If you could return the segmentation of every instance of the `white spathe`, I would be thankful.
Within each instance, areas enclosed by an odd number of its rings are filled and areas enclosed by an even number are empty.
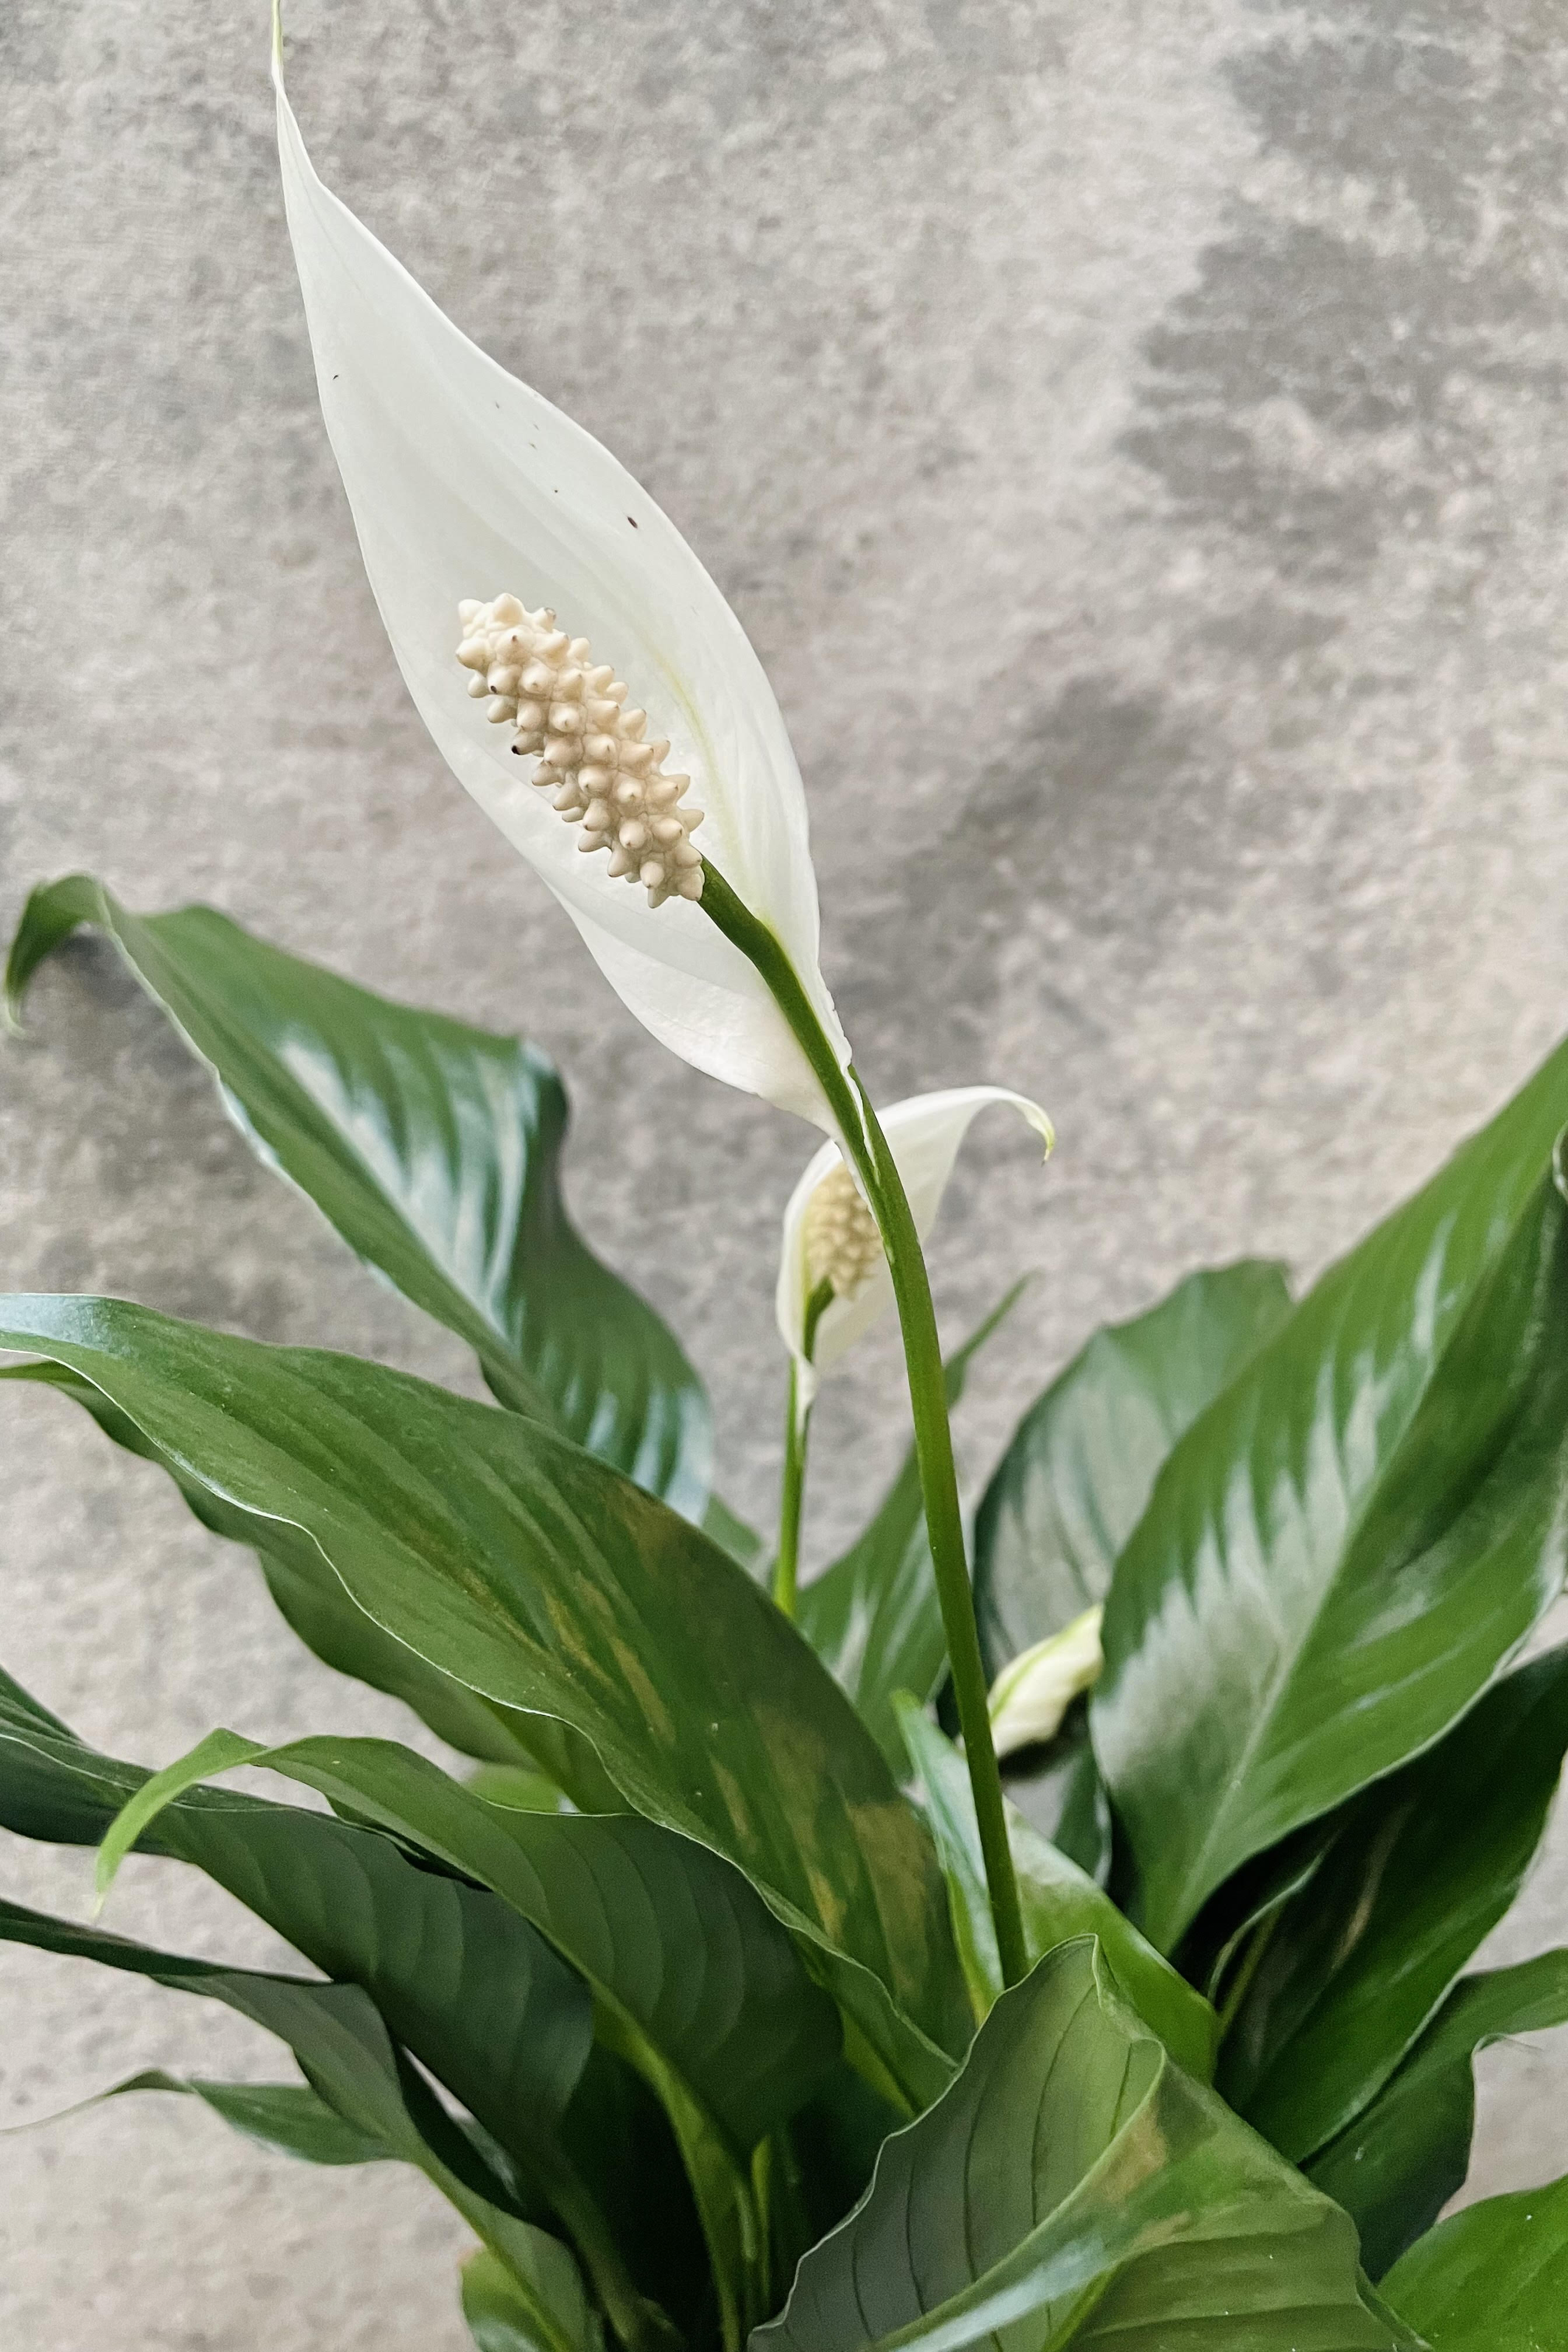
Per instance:
[[[368,575],[404,678],[424,721],[456,776],[546,881],[620,998],[661,1042],[696,1067],[836,1130],[819,1084],[758,974],[695,904],[677,899],[654,908],[578,853],[575,836],[529,782],[531,762],[511,756],[505,730],[488,725],[454,660],[458,602],[506,593],[554,610],[563,631],[591,639],[596,659],[613,663],[706,810],[701,845],[742,901],[782,941],[843,1066],[850,1052],[818,965],[819,915],[802,781],[777,702],[737,618],[675,527],[605,448],[471,342],[316,175],[288,100],[274,45],[282,184],[327,429],[348,496]]]
[[[812,1158],[790,1198],[784,1215],[776,1311],[780,1333],[796,1360],[796,1393],[804,1407],[814,1396],[817,1381],[893,1302],[892,1285],[885,1258],[879,1258],[865,1283],[849,1296],[835,1296],[818,1319],[810,1362],[805,1356],[805,1327],[811,1286],[808,1260],[808,1221],[814,1196],[846,1163],[837,1143],[828,1142]],[[1047,1157],[1055,1140],[1051,1122],[1040,1106],[1016,1091],[994,1086],[977,1086],[923,1094],[902,1100],[879,1114],[888,1144],[905,1187],[917,1230],[923,1243],[936,1217],[959,1150],[974,1117],[994,1103],[1016,1108],[1041,1139]]]
[[[1096,1683],[1104,1666],[1100,1633],[1103,1608],[1097,1604],[1072,1621],[1063,1630],[1027,1649],[1002,1670],[991,1690],[989,1706],[994,1745],[998,1757],[1054,1738],[1071,1701]]]

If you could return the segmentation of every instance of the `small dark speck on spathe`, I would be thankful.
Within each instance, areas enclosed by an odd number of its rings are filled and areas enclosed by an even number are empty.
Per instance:
[[[634,530],[639,527],[635,518],[628,516],[626,519]]]

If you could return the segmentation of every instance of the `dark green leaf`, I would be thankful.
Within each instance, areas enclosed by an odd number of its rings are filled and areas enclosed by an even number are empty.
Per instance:
[[[1080,1701],[1071,1709],[1060,1733],[1048,1748],[1026,1749],[1002,1761],[1004,1790],[1031,1826],[1102,1886],[1108,1883],[1112,1862],[1113,1834],[1110,1806],[1089,1739],[1086,1705]]]
[[[1116,1558],[1142,1513],[1160,1465],[1182,1433],[1289,1315],[1290,1301],[1281,1265],[1251,1260],[1187,1276],[1160,1305],[1134,1319],[1100,1330],[1024,1416],[986,1489],[974,1530],[976,1608],[989,1676],[1106,1598]]]
[[[1424,1748],[1460,1715],[1561,1589],[1568,1535],[1568,1210],[1552,1177],[1553,1143],[1568,1112],[1568,1045],[1435,1179],[1332,1269],[1177,1444],[1119,1561],[1103,1625],[1107,1667],[1090,1706],[1095,1748],[1138,1864],[1140,1916],[1152,1939],[1170,1949],[1211,1892],[1247,1860]]]
[[[540,2332],[532,2305],[519,2290],[508,2270],[486,2249],[480,2248],[463,2264],[461,2294],[464,2316],[479,2352],[548,2352],[548,2341]],[[585,2352],[601,2352],[604,2334],[593,2314],[585,2314],[584,2332],[579,2340]]]
[[[399,2041],[415,2053],[511,2153],[523,2155],[539,2126],[562,2116],[585,2062],[593,2033],[592,2001],[580,1978],[512,1907],[484,1889],[416,1865],[388,1835],[321,1814],[226,1791],[193,1789],[161,1811],[147,1835],[148,1849],[200,1867],[331,1978],[363,1987]],[[0,1823],[14,1832],[62,1843],[96,1843],[149,1780],[139,1768],[98,1756],[69,1735],[26,1723],[8,1680],[0,1716]]]
[[[907,2120],[848,2066],[843,2064],[790,2124],[788,2137],[807,2214],[807,2242],[815,2242],[840,2221],[868,2189],[881,2144]]]
[[[875,1516],[850,1550],[800,1591],[795,1616],[801,1631],[850,1696],[898,1778],[904,1772],[903,1744],[893,1706],[894,1694],[906,1690],[924,1702],[932,1696],[945,1671],[945,1643],[925,1523],[918,1466],[912,1446]],[[1026,1285],[1018,1282],[943,1365],[949,1407],[959,1403],[973,1359],[1011,1311]]]
[[[1473,2054],[1493,2040],[1568,2023],[1568,1952],[1555,1950],[1510,1968],[1461,1979],[1390,2081],[1349,2128],[1310,2161],[1306,2170],[1315,2184],[1348,2210],[1357,2223],[1367,2272],[1376,2279],[1430,2226],[1467,2178],[1475,2114]]]
[[[719,1495],[710,1493],[701,1523],[706,1535],[759,1582],[766,1581],[769,1563],[763,1538],[733,1512]]]
[[[353,1602],[317,1545],[291,1523],[242,1507],[189,1477],[144,1437],[135,1423],[83,1377],[59,1363],[36,1362],[0,1368],[0,1379],[47,1384],[74,1398],[115,1444],[169,1472],[193,1514],[213,1533],[255,1549],[274,1601],[296,1634],[329,1666],[402,1700],[442,1738],[464,1754],[500,1764],[543,1769],[580,1809],[592,1811],[618,1811],[625,1802],[604,1771],[591,1745],[567,1725],[500,1706],[435,1667],[387,1633]]]
[[[784,2315],[752,2339],[756,2352],[944,2351],[986,2340],[1005,2352],[1045,2352],[1093,2344],[1120,2352],[1174,2352],[1177,2345],[1226,2352],[1398,2352],[1416,2340],[1381,2313],[1359,2278],[1352,2225],[1208,2093],[1184,2075],[1118,1995],[1090,1937],[1060,1946],[993,2008],[957,2080],[934,2107],[883,2147],[869,2196],[839,2229],[805,2257]]]
[[[1242,1866],[1208,1902],[1178,1947],[1174,1961],[1188,1980],[1202,1987],[1216,2004],[1227,1996],[1235,2005],[1240,1962],[1252,1946],[1254,1932],[1304,1888],[1321,1864],[1342,1817],[1337,1812],[1310,1822]]]
[[[1436,2352],[1568,2352],[1568,2177],[1542,2189],[1497,2197],[1468,2207],[1423,2237],[1388,2274],[1384,2291]]]
[[[142,983],[217,1076],[229,1107],[259,1151],[312,1200],[352,1248],[419,1306],[470,1343],[501,1402],[550,1418],[568,1434],[689,1516],[701,1518],[710,1474],[711,1421],[702,1386],[674,1338],[647,1305],[587,1250],[566,1215],[558,1176],[568,1108],[559,1075],[533,1046],[383,999],[254,938],[224,916],[200,906],[147,919],[131,914],[93,877],[77,874],[32,893],[11,949],[6,992],[15,1013],[37,964],[79,924],[101,926]]]
[[[561,2127],[563,2150],[593,2189],[603,2212],[615,2216],[616,2242],[630,2273],[672,2320],[683,2343],[711,2343],[716,2288],[712,2261],[692,2190],[690,2172],[664,2109],[642,2075],[602,2040],[597,2041]],[[755,2272],[743,2261],[728,2284],[736,2301],[738,2346],[740,2301]]]
[[[156,2092],[195,2096],[241,2134],[265,2147],[323,2167],[350,2166],[393,2159],[397,2152],[345,2121],[305,2083],[279,2084],[216,2082],[178,2077],[157,2068],[131,2076],[99,2095],[33,2125],[7,2126],[8,2130],[44,2128],[130,2093]]]
[[[371,1999],[355,1985],[317,1983],[242,1970],[153,1950],[123,1938],[46,1916],[0,1899],[0,1939],[94,1960],[222,2003],[289,2043],[313,2089],[353,2129],[423,2170],[501,2262],[528,2305],[540,2352],[585,2352],[596,2344],[595,2331],[575,2263],[565,2246],[510,2210],[510,2190],[395,2048]]]
[[[1211,2007],[1147,1942],[1090,1877],[1041,1837],[1013,1806],[1007,1805],[1009,1843],[1018,1885],[1028,1959],[1033,1963],[1071,1937],[1096,1935],[1124,1994],[1180,2064],[1203,2082],[1212,2077],[1219,2024]],[[899,1717],[910,1759],[925,1790],[928,1813],[948,1877],[957,1939],[979,2018],[984,2016],[1002,1990],[1002,1978],[967,1769],[961,1754],[907,1696],[900,1703]]]
[[[1352,2121],[1394,2071],[1482,1939],[1511,1905],[1538,1847],[1568,1748],[1568,1650],[1558,1650],[1504,1677],[1432,1748],[1353,1801],[1310,1881],[1258,1931],[1267,1944],[1226,2038],[1217,2083],[1226,2098],[1291,2159],[1300,2162]]]
[[[634,1808],[733,1861],[790,1928],[884,2066],[917,2105],[939,2089],[969,2027],[935,1853],[848,1703],[798,1635],[735,1565],[676,1515],[538,1423],[465,1402],[385,1368],[322,1353],[261,1347],[113,1302],[31,1299],[0,1305],[0,1345],[43,1351],[98,1385],[181,1474],[249,1511],[282,1518],[312,1538],[360,1608],[434,1664],[504,1705],[557,1716],[589,1738]]]
[[[331,1975],[364,1983],[395,2032],[469,2108],[571,2227],[613,2310],[618,2288],[599,2279],[593,2216],[561,2148],[590,2029],[587,1999],[576,1974],[559,1973],[574,2006],[553,2017],[537,1963],[535,1928],[592,1984],[602,2020],[668,2105],[721,2258],[731,2235],[743,2249],[747,2230],[727,2217],[750,2198],[744,2166],[754,2142],[791,2114],[822,2080],[837,2053],[840,2030],[832,2002],[805,1974],[790,1939],[736,1871],[705,1850],[635,1816],[587,1818],[494,1809],[422,1759],[388,1742],[311,1739],[275,1751],[221,1733],[153,1780],[23,1718],[0,1691],[0,1822],[25,1833],[77,1843],[100,1836],[121,1798],[129,1800],[102,1851],[110,1859],[134,1840],[204,1867]],[[238,1762],[266,1763],[322,1793],[367,1829],[195,1786]],[[461,1881],[415,1867],[384,1832],[390,1831],[465,1877]],[[510,2042],[521,2037],[536,2084],[505,2063]],[[561,2081],[542,2079],[554,2053],[573,2062]],[[632,2217],[648,2202],[646,2184],[637,2190]],[[731,2280],[739,2313],[745,2281]]]
[[[627,2035],[647,2045],[656,2088],[672,2074],[742,2158],[816,2089],[838,2055],[839,2030],[834,2005],[805,1972],[793,1942],[738,1871],[711,1853],[637,1815],[586,1817],[495,1806],[410,1750],[375,1739],[310,1738],[272,1748],[220,1733],[231,1748],[218,1754],[205,1742],[176,1769],[169,1790],[146,1782],[135,1799],[163,1798],[145,1826],[129,1808],[114,1829],[193,1860],[223,1847],[204,1823],[226,1817],[232,1800],[211,1793],[193,1804],[183,1792],[237,1762],[263,1765],[316,1790],[369,1831],[328,1823],[353,1839],[389,1832],[493,1895],[551,1941]],[[0,1716],[0,1821],[58,1839],[67,1825],[37,1828],[38,1811],[5,1799],[14,1771]],[[323,1816],[276,1806],[263,1809],[308,1849]],[[341,1961],[319,1963],[339,1977],[350,1972]],[[25,1762],[46,1752],[36,1734]]]
[[[144,2076],[119,2088],[156,2088],[190,2093],[201,2100],[241,2135],[312,2164],[333,2167],[389,2160],[395,2153],[343,2120],[307,2084],[225,2084],[194,2078],[183,2081],[168,2075],[156,2082]]]

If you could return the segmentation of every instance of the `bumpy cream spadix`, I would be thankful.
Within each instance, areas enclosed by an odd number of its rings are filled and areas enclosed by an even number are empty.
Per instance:
[[[805,1286],[808,1297],[825,1281],[837,1299],[850,1300],[858,1295],[883,1263],[883,1247],[877,1223],[847,1166],[841,1161],[830,1168],[810,1197],[805,1218]]]
[[[549,885],[618,994],[657,1037],[695,1066],[836,1129],[819,1082],[760,975],[693,900],[695,866],[668,827],[678,823],[687,843],[700,803],[702,850],[744,905],[781,942],[842,1066],[850,1054],[818,965],[818,906],[800,776],[774,697],[733,613],[675,527],[609,453],[461,334],[313,172],[275,63],[284,192],[325,419],[379,608],[412,698],[454,773]],[[514,727],[485,724],[454,666],[458,606],[513,597],[521,614],[554,614],[557,633],[591,649],[569,667],[603,672],[627,689],[621,719],[595,730],[616,753],[572,767],[574,805],[557,808],[511,748]],[[572,697],[526,694],[519,677],[517,705],[542,703],[545,764],[564,754]],[[614,798],[628,780],[658,769],[637,808]],[[640,765],[633,743],[663,740],[669,749]],[[614,767],[616,784],[602,793],[583,770]],[[634,706],[650,713],[646,738],[626,733]],[[691,799],[659,796],[679,776],[692,779]],[[598,835],[609,854],[580,855],[579,844]]]
[[[796,1360],[796,1397],[808,1405],[821,1374],[831,1368],[893,1301],[891,1281],[873,1215],[837,1144],[828,1142],[810,1160],[785,1208],[775,1306],[780,1334]],[[916,1229],[922,1241],[934,1223],[959,1150],[973,1118],[991,1104],[1009,1104],[1031,1125],[1049,1153],[1054,1138],[1050,1121],[1041,1107],[1011,1089],[984,1086],[927,1093],[900,1101],[879,1114],[883,1130],[907,1193]],[[805,1355],[808,1302],[822,1281],[829,1283],[833,1296],[816,1321],[810,1360]]]
[[[594,664],[589,640],[568,637],[549,608],[530,614],[516,597],[504,593],[487,604],[465,599],[458,610],[462,633],[456,657],[469,672],[469,696],[483,700],[486,719],[512,728],[512,754],[539,756],[532,782],[549,794],[556,814],[583,828],[577,848],[586,853],[608,852],[607,876],[645,886],[651,908],[676,895],[695,901],[702,893],[701,854],[690,838],[704,813],[684,801],[690,777],[664,770],[669,741],[647,740],[647,713],[626,707],[628,689],[609,666]]]

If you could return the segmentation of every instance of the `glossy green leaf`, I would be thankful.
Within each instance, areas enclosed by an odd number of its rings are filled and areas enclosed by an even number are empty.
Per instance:
[[[480,2248],[463,2263],[461,2291],[463,2314],[479,2352],[547,2352],[547,2344],[539,2332],[531,2302],[521,2293],[507,2269],[486,2249]],[[584,2315],[584,2332],[579,2340],[587,2352],[598,2352],[603,2344],[603,2331],[593,2314]]]
[[[592,1811],[619,1811],[625,1803],[587,1740],[565,1724],[498,1706],[430,1664],[387,1633],[353,1602],[312,1538],[285,1520],[242,1507],[181,1472],[109,1398],[70,1368],[47,1361],[0,1367],[0,1380],[48,1385],[73,1398],[115,1444],[168,1471],[193,1514],[213,1533],[255,1550],[273,1600],[294,1633],[329,1666],[399,1699],[460,1753],[497,1764],[544,1770],[581,1810]]]
[[[491,1893],[417,1865],[385,1834],[325,1815],[226,1791],[194,1789],[161,1811],[147,1840],[148,1849],[200,1867],[331,1978],[362,1985],[395,2033],[506,2147],[564,2110],[585,2062],[593,2031],[592,2003],[581,1979],[543,1937]],[[139,1768],[98,1756],[72,1738],[25,1722],[10,1697],[0,1716],[0,1824],[16,1833],[63,1843],[96,1843],[150,1780]]]
[[[540,1932],[592,1987],[596,2000],[647,2053],[657,2089],[673,2074],[686,2095],[706,2110],[739,2159],[809,2096],[838,2057],[840,2034],[834,2005],[805,1973],[793,1942],[738,1871],[709,1851],[637,1816],[586,1817],[494,1806],[412,1751],[379,1739],[309,1738],[273,1748],[224,1732],[201,1743],[180,1765],[144,1781],[117,1819],[100,1853],[115,1855],[138,1840],[196,1859],[205,1819],[227,1802],[211,1794],[193,1810],[180,1804],[185,1791],[237,1764],[263,1765],[318,1791],[353,1822],[392,1833],[492,1894]],[[321,1816],[274,1808],[307,1847]],[[0,1820],[19,1826],[5,1804],[6,1744],[0,1716]],[[159,1833],[172,1810],[176,1826]]]
[[[114,2084],[99,2095],[31,2125],[5,2126],[5,2132],[45,2128],[127,2095],[153,2092],[191,2096],[207,2106],[245,2137],[302,2160],[331,2168],[392,2160],[398,2153],[344,2120],[307,2084],[224,2083],[175,2076],[161,2069],[148,2069]]]
[[[669,1330],[646,1303],[587,1249],[566,1214],[558,1175],[568,1110],[559,1075],[532,1045],[383,999],[256,939],[224,916],[200,906],[147,919],[131,914],[93,877],[77,874],[32,893],[12,946],[5,986],[15,1013],[40,961],[82,923],[100,925],[146,990],[217,1077],[228,1107],[263,1157],[303,1190],[360,1256],[474,1348],[495,1394],[521,1412],[544,1414],[569,1435],[689,1517],[701,1518],[710,1476],[711,1420],[701,1384]]]
[[[770,1564],[762,1536],[745,1522],[716,1494],[710,1494],[701,1523],[706,1535],[759,1582],[766,1581]]]
[[[1568,1749],[1568,1648],[1546,1655],[1504,1677],[1432,1748],[1353,1801],[1310,1882],[1258,1931],[1265,1947],[1226,2036],[1217,2082],[1226,2097],[1287,2155],[1301,2162],[1358,2115],[1400,2063],[1480,1941],[1509,1908],[1536,1853]]]
[[[567,2248],[512,2210],[511,2190],[397,2052],[371,1999],[356,1985],[308,1982],[169,1954],[0,1900],[0,1939],[99,1962],[186,1992],[218,2000],[289,2045],[313,2089],[353,2130],[421,2168],[502,2263],[529,2308],[540,2352],[583,2352],[597,2344],[592,2315],[575,2263]]]
[[[391,2160],[396,2153],[341,2117],[306,2084],[260,2084],[145,2075],[120,2086],[121,2090],[154,2088],[195,2095],[239,2134],[266,2147],[316,2165],[340,2167]]]
[[[1108,1884],[1113,1858],[1113,1832],[1109,1803],[1089,1739],[1086,1706],[1075,1705],[1057,1738],[1045,1749],[1025,1750],[1003,1762],[1004,1790],[1036,1832],[1067,1855],[1100,1885]]]
[[[1510,1968],[1461,1979],[1383,2090],[1349,2128],[1309,2162],[1307,2172],[1315,2184],[1352,2213],[1360,2232],[1364,2265],[1378,2279],[1432,2223],[1467,2179],[1475,2116],[1474,2054],[1492,2041],[1568,2023],[1568,1951],[1553,1951]]]
[[[1054,2352],[1069,2344],[1124,2352],[1174,2352],[1178,2345],[1221,2352],[1397,2352],[1416,2340],[1383,2313],[1359,2277],[1352,2225],[1206,2091],[1184,2075],[1117,1992],[1092,1937],[1061,1945],[994,2006],[956,2082],[932,2108],[883,2147],[869,2195],[842,2226],[804,2258],[784,2313],[753,2338],[754,2352],[952,2351],[987,2340],[1004,2352]]]
[[[1123,1993],[1180,2064],[1202,2082],[1212,2078],[1219,2023],[1210,2005],[1169,1966],[1087,1874],[1042,1838],[1013,1806],[1007,1805],[1009,1842],[1018,1885],[1027,1954],[1032,1964],[1071,1937],[1096,1935]],[[969,1779],[962,1754],[905,1695],[897,1710],[910,1762],[925,1791],[927,1811],[948,1878],[956,1936],[978,2018],[986,2014],[1004,1988]]]
[[[563,2022],[528,1985],[534,1927],[592,1987],[600,2020],[667,2105],[720,2263],[731,2239],[743,2273],[751,2198],[745,2166],[753,2144],[816,2091],[837,2055],[840,2035],[834,2005],[805,1973],[791,1940],[737,1871],[705,1850],[636,1816],[587,1818],[495,1809],[414,1753],[382,1741],[310,1739],[272,1751],[226,1732],[205,1741],[178,1765],[151,1778],[99,1758],[24,1714],[25,1693],[0,1691],[0,1823],[28,1834],[77,1843],[102,1836],[110,1866],[133,1842],[203,1866],[331,1974],[363,1983],[399,2037],[462,2099],[575,2231],[595,2229],[561,2143],[586,2052],[587,2000],[575,1973],[562,1979],[577,2005]],[[325,1795],[360,1828],[197,1786],[237,1763],[265,1763]],[[524,2032],[536,2073],[546,2068],[566,2023],[571,2072],[559,2084],[521,2083],[504,2063],[508,2033]],[[478,1886],[416,1868],[380,1832],[390,1831]],[[514,1956],[495,1934],[492,1896],[526,1922]],[[469,1935],[471,1969],[458,1977],[450,1920],[455,1897]],[[750,2288],[741,2274],[730,2281],[738,2316]],[[612,2149],[592,2151],[600,2173]],[[379,1900],[366,1919],[366,1887]],[[637,2187],[631,2214],[648,2202]]]
[[[100,1387],[181,1474],[249,1511],[285,1519],[314,1540],[360,1608],[432,1664],[504,1705],[555,1715],[584,1735],[635,1809],[725,1856],[750,1877],[915,2105],[939,2089],[969,2027],[935,1853],[850,1706],[805,1643],[738,1567],[677,1516],[539,1423],[473,1404],[383,1367],[321,1353],[260,1347],[111,1301],[33,1299],[0,1304],[0,1345],[45,1352]]]
[[[806,2243],[812,2243],[836,2227],[868,2188],[879,2147],[891,2133],[901,2127],[908,2117],[891,2107],[847,2064],[841,2065],[788,2126],[788,2145],[807,2216]],[[780,2292],[787,2288],[787,2273]]]
[[[1290,1303],[1283,1267],[1272,1262],[1249,1260],[1187,1276],[1154,1309],[1098,1331],[1023,1417],[987,1487],[975,1528],[975,1601],[987,1672],[993,1680],[1012,1659],[1106,1599],[1117,1557],[1146,1506],[1157,1471],[1178,1438],[1289,1314]]]
[[[1343,1816],[1335,1812],[1307,1824],[1246,1864],[1211,1898],[1178,1947],[1174,1961],[1188,1980],[1202,1987],[1212,2000],[1237,2002],[1240,1966],[1258,1929],[1301,1891],[1321,1865]]]
[[[670,2318],[683,2344],[712,2345],[715,2296],[715,2269],[694,2198],[689,2172],[666,2112],[642,2075],[601,2037],[596,2042],[564,2120],[561,2135],[565,2153],[593,2186],[602,2210],[615,2217],[616,2243],[631,2274]],[[745,2265],[732,2286],[743,2293],[748,2279]]]
[[[1568,2176],[1546,2187],[1492,2199],[1472,2205],[1433,2230],[1405,2254],[1384,2281],[1384,2293],[1436,2352],[1568,2352]]]
[[[896,1776],[902,1777],[905,1752],[892,1701],[900,1690],[929,1700],[946,1671],[945,1642],[926,1528],[918,1466],[912,1446],[877,1512],[852,1549],[800,1591],[795,1614],[801,1631],[854,1702]],[[943,1365],[950,1409],[961,1401],[973,1359],[1013,1309],[1026,1285],[1020,1281],[1009,1292]]]
[[[568,2158],[563,2139],[595,2030],[593,2006],[583,1980],[513,1908],[481,1888],[417,1864],[381,1831],[186,1783],[250,1753],[233,1734],[204,1743],[196,1768],[153,1777],[87,1750],[6,1677],[0,1691],[0,1822],[12,1830],[64,1843],[91,1839],[141,1813],[150,1847],[204,1869],[333,1979],[363,1986],[393,2032],[467,2107],[526,2185],[538,2210],[554,2211],[574,2239],[625,2343],[652,2352],[673,2333],[626,2268],[595,2178]],[[150,1797],[162,1789],[168,1801],[153,1812]]]
[[[1138,1864],[1140,1916],[1152,1940],[1170,1949],[1212,1891],[1246,1861],[1424,1748],[1460,1715],[1561,1589],[1568,1544],[1568,1208],[1553,1180],[1553,1144],[1568,1111],[1568,1046],[1424,1189],[1333,1267],[1177,1444],[1118,1563],[1103,1629],[1107,1666],[1089,1709],[1095,1748]]]

